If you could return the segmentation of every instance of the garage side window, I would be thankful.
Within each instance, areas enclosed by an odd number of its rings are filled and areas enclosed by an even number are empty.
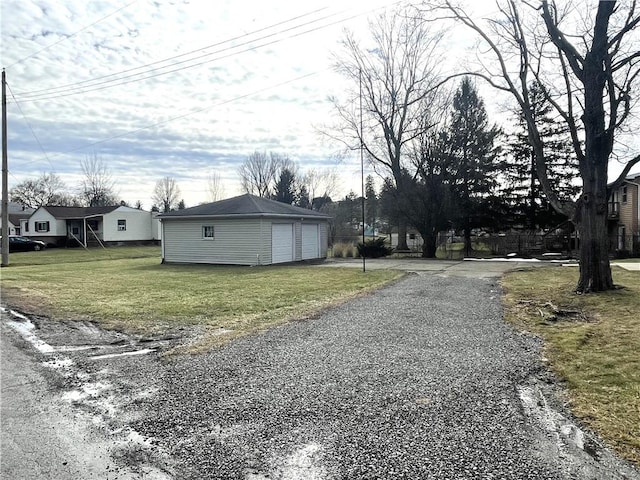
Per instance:
[[[117,222],[117,230],[120,231],[126,231],[126,220],[124,219],[119,219]]]
[[[43,222],[35,222],[35,231],[38,232],[48,232],[49,230],[49,221],[45,221]]]
[[[214,239],[215,235],[214,234],[214,226],[209,225],[207,226],[202,226],[202,235],[203,239]]]

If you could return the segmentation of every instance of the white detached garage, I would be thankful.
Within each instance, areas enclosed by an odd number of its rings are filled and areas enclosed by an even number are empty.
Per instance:
[[[162,234],[162,260],[168,263],[194,263],[252,265],[265,265],[326,258],[328,241],[328,216],[322,213],[246,194],[236,197],[191,208],[160,214]]]

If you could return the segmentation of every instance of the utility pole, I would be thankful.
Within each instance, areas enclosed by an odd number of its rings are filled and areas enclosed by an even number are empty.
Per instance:
[[[9,224],[8,201],[8,165],[7,142],[7,125],[6,102],[6,77],[5,70],[3,67],[2,74],[2,209],[1,216],[2,220],[1,233],[2,237],[1,242],[1,266],[9,266]]]
[[[366,252],[365,223],[365,191],[364,168],[364,150],[363,127],[363,117],[362,94],[362,69],[359,69],[359,99],[360,121],[360,152],[361,174],[361,192],[362,226],[362,265],[363,273],[366,272],[366,257],[365,250]]]

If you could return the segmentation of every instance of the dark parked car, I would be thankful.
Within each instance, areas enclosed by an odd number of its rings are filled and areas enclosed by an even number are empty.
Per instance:
[[[9,236],[9,252],[37,251],[42,250],[46,248],[46,244],[44,242],[36,240],[32,240],[26,237],[20,236]]]

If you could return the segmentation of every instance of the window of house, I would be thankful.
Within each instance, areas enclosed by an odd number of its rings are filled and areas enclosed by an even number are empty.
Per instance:
[[[203,226],[202,229],[202,233],[203,239],[214,239],[214,226]]]
[[[117,222],[117,230],[120,231],[126,231],[126,220],[124,219],[119,219]]]
[[[627,186],[623,186],[622,189],[622,203],[626,203],[627,201]]]
[[[78,234],[79,236],[79,227],[74,227],[76,226],[72,227],[72,234],[77,236]]]
[[[29,232],[29,223],[28,221],[24,223],[24,228],[25,232]]]
[[[35,231],[38,232],[48,232],[49,230],[49,222],[47,221],[43,221],[45,222],[35,222]]]

